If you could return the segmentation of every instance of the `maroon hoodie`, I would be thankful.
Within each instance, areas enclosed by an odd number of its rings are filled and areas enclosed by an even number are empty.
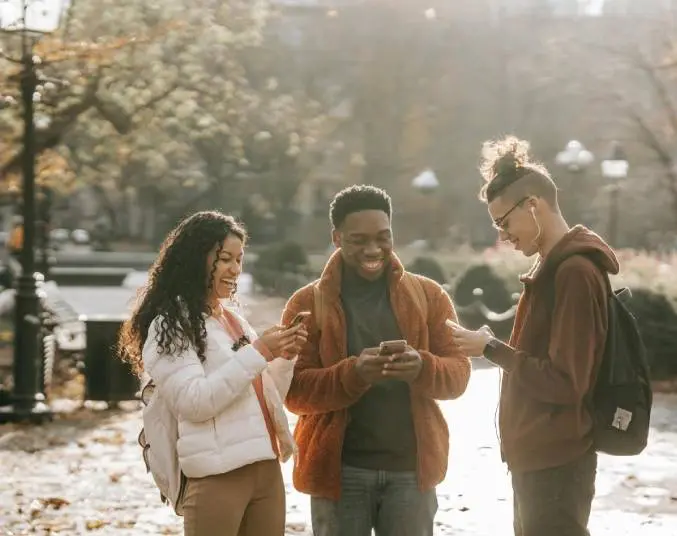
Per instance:
[[[583,454],[592,447],[592,420],[586,404],[603,356],[608,324],[606,274],[618,274],[619,264],[612,250],[599,236],[582,226],[575,226],[560,240],[546,257],[521,278],[524,290],[519,302],[509,345],[502,345],[492,353],[491,360],[504,368],[500,402],[500,426],[502,454],[510,469],[516,472],[536,470],[564,465]]]

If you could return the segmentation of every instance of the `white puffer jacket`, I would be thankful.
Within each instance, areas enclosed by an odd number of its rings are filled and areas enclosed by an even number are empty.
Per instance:
[[[283,405],[293,374],[293,361],[279,358],[269,362],[250,344],[236,351],[231,350],[234,342],[217,321],[209,316],[206,320],[207,344],[204,364],[192,348],[181,355],[168,357],[158,355],[156,337],[161,319],[157,317],[152,323],[142,352],[144,369],[157,386],[158,395],[165,400],[178,422],[178,441],[176,446],[181,470],[186,476],[195,478],[224,473],[258,461],[275,458],[266,424],[252,382],[258,374],[262,374],[264,397],[273,421],[282,460],[286,461],[296,451]],[[245,332],[252,342],[257,338],[247,321],[231,310],[238,318]],[[153,425],[145,421],[146,428]]]

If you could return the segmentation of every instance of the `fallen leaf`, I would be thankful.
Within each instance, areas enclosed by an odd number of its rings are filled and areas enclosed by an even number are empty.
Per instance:
[[[36,499],[30,502],[28,509],[29,514],[32,520],[36,518],[43,512],[45,506],[42,501]]]
[[[93,441],[100,444],[113,445],[124,445],[126,442],[124,435],[119,432],[117,432],[110,436],[102,436],[94,437]]]
[[[91,531],[100,529],[108,525],[109,523],[105,521],[99,520],[91,520],[86,522],[86,529]]]
[[[50,507],[56,510],[58,510],[65,506],[71,505],[69,501],[65,499],[57,497],[46,498],[40,499],[44,507]]]

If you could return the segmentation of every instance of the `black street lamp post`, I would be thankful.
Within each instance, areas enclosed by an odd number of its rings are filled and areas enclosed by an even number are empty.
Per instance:
[[[557,165],[569,172],[568,180],[566,185],[563,189],[561,199],[562,205],[568,217],[578,222],[582,223],[586,221],[587,217],[585,208],[585,204],[581,203],[588,191],[586,187],[585,178],[586,180],[585,172],[594,161],[594,155],[580,141],[572,140],[567,143],[565,148],[556,155],[555,161]]]
[[[429,227],[427,241],[430,249],[435,250],[437,246],[436,238],[438,235],[437,207],[436,200],[432,199],[439,188],[440,183],[435,174],[432,170],[427,169],[415,177],[412,181],[412,187],[426,196],[430,197],[432,202],[427,211],[429,220],[427,223]]]
[[[39,272],[43,274],[45,281],[50,280],[50,266],[52,261],[50,257],[50,219],[53,194],[51,188],[46,185],[42,185],[38,194],[37,215],[37,225],[36,234],[38,239],[37,248],[40,254],[37,268]]]
[[[21,42],[21,60],[12,60],[21,65],[20,82],[24,124],[22,166],[23,177],[22,184],[23,216],[24,236],[21,257],[22,272],[18,279],[15,310],[15,327],[13,369],[14,385],[11,399],[12,405],[0,409],[0,422],[13,421],[41,421],[51,416],[49,409],[44,402],[39,375],[42,373],[40,343],[40,308],[35,270],[36,218],[35,174],[36,151],[34,113],[34,101],[39,82],[33,50],[33,45],[40,35],[57,30],[62,16],[68,8],[68,0],[0,0],[0,30],[19,35]]]
[[[604,178],[610,181],[610,194],[608,239],[612,246],[618,247],[619,212],[620,202],[620,182],[628,177],[629,163],[622,147],[618,142],[614,141],[611,146],[608,157],[602,163],[602,171]]]

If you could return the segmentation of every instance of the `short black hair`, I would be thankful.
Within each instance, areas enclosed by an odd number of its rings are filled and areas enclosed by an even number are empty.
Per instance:
[[[336,229],[342,225],[348,215],[357,212],[368,210],[377,210],[385,212],[390,220],[392,212],[392,204],[390,196],[383,189],[370,185],[354,185],[343,189],[336,194],[330,204],[330,208],[329,215],[332,226]]]
[[[486,181],[480,191],[479,199],[486,203],[490,203],[500,196],[516,202],[525,197],[532,195],[543,198],[552,208],[558,209],[557,188],[550,174],[545,166],[533,160],[529,154],[529,143],[512,136],[508,136],[501,140],[485,142],[482,152],[483,160],[480,167],[480,171]]]

